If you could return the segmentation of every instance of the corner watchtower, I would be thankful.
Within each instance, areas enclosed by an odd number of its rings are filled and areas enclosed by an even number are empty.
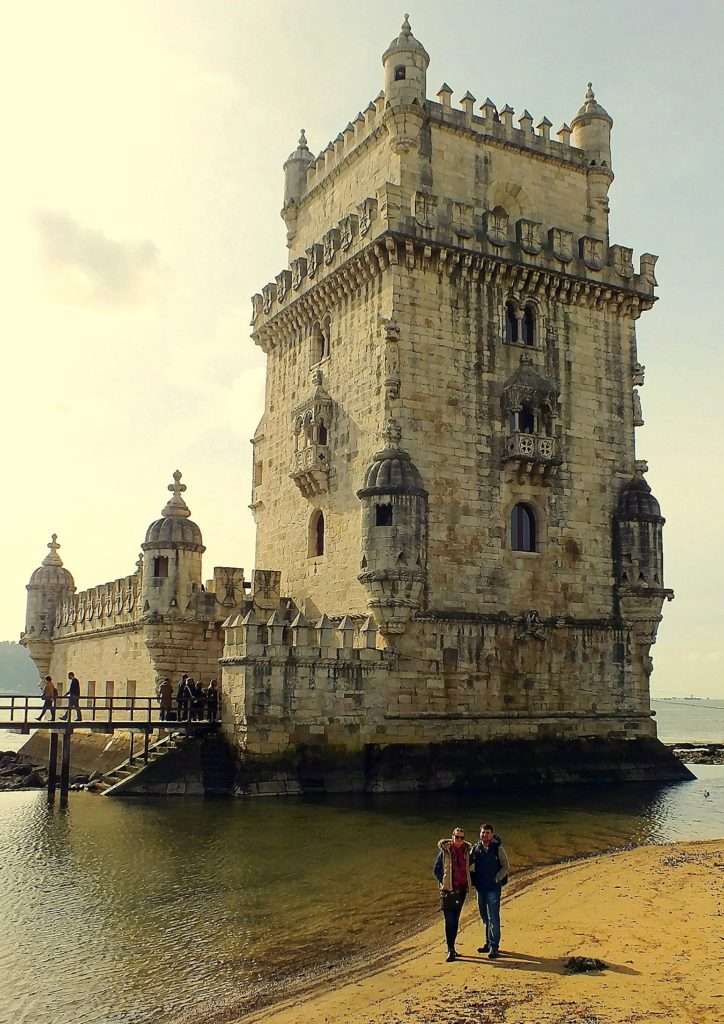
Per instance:
[[[387,106],[423,105],[426,97],[426,73],[430,58],[424,47],[413,35],[409,21],[409,14],[405,14],[399,35],[392,41],[382,57],[384,72],[384,93]]]

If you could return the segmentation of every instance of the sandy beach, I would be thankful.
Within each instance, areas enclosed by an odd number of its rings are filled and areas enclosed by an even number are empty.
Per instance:
[[[504,896],[502,958],[493,962],[476,950],[483,940],[477,909],[469,899],[458,941],[459,961],[445,964],[441,921],[368,964],[367,970],[343,978],[333,987],[322,981],[304,996],[243,1017],[244,1023],[285,1024],[601,1024],[646,1024],[660,1020],[672,1024],[719,1024],[724,1018],[724,840],[637,848],[536,871],[510,884]],[[570,956],[597,958],[607,963],[607,970],[573,975],[564,965]]]

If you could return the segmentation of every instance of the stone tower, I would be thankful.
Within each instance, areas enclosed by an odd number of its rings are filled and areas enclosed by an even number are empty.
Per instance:
[[[429,57],[406,18],[382,58],[384,90],[314,157],[303,136],[284,167],[288,265],[253,298],[253,339],[268,356],[265,412],[255,436],[252,506],[257,524],[257,564],[281,571],[281,593],[306,616],[296,626],[343,645],[322,655],[330,680],[337,680],[348,629],[377,627],[377,668],[365,681],[357,719],[344,701],[314,700],[296,676],[294,647],[266,647],[257,621],[236,622],[225,656],[239,694],[237,734],[266,754],[301,739],[358,749],[390,745],[430,748],[447,741],[595,737],[606,743],[655,737],[649,702],[650,651],[666,598],[661,555],[662,516],[636,458],[635,429],[642,421],[639,393],[644,369],[636,358],[636,320],[655,303],[655,255],[644,254],[636,271],[632,249],[609,241],[612,120],[589,85],[578,113],[551,138],[551,121],[486,100],[480,105],[468,90],[455,107],[446,82],[432,101],[425,90]],[[258,683],[282,659],[284,680],[259,698]]]
[[[57,611],[63,602],[71,598],[76,590],[72,575],[64,566],[58,552],[60,546],[57,542],[57,534],[53,534],[48,545],[49,551],[42,563],[32,574],[27,586],[26,621],[24,635],[25,643],[41,675],[46,676],[50,670],[52,647],[51,639],[54,629]]]

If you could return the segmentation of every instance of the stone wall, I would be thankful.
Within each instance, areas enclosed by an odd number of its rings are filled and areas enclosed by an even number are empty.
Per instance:
[[[134,681],[136,696],[155,696],[156,673],[144,639],[143,627],[139,624],[92,634],[84,633],[78,636],[63,636],[53,641],[50,671],[60,691],[65,692],[68,672],[73,671],[81,682],[81,692],[83,696],[88,696],[88,681],[95,681],[95,696],[104,697],[109,693],[106,684],[113,683],[113,697],[125,697],[128,693],[128,681]]]
[[[293,756],[299,747],[313,746],[355,755],[369,745],[446,743],[457,741],[588,737],[628,739],[656,736],[648,705],[648,685],[643,656],[633,633],[610,622],[543,619],[528,614],[519,618],[432,617],[410,622],[397,651],[376,649],[375,631],[369,620],[355,624],[347,618],[335,624],[325,617],[312,628],[306,623],[290,628],[286,639],[249,619],[228,625],[223,662],[224,724],[227,735],[244,754]]]
[[[322,307],[331,314],[331,355],[315,365],[310,356],[312,326],[320,317],[310,314],[297,331],[268,351],[266,411],[254,445],[255,461],[263,466],[261,482],[254,487],[252,504],[257,525],[256,566],[282,566],[282,591],[292,594],[298,605],[306,604],[308,613],[362,613],[366,608],[366,595],[356,578],[359,572],[361,520],[359,502],[355,495],[374,452],[382,446],[384,369],[382,360],[381,319],[391,311],[391,281],[377,274],[359,291]],[[321,386],[331,399],[327,449],[328,473],[318,494],[304,495],[289,475],[295,447],[294,419],[312,402],[316,386],[312,378],[315,369],[321,371]],[[317,508],[325,517],[325,551],[321,557],[310,555],[310,523]]]

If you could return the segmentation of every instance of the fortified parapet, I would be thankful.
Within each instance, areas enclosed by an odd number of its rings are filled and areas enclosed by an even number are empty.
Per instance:
[[[224,622],[225,641],[222,658],[225,731],[244,754],[281,754],[292,745],[318,744],[352,751],[364,742],[363,728],[374,717],[380,718],[384,715],[385,685],[367,685],[368,678],[379,672],[387,673],[393,656],[377,647],[377,628],[372,620],[346,617],[332,622],[326,615],[310,622],[281,599],[278,608],[271,612],[254,607],[230,617]]]

